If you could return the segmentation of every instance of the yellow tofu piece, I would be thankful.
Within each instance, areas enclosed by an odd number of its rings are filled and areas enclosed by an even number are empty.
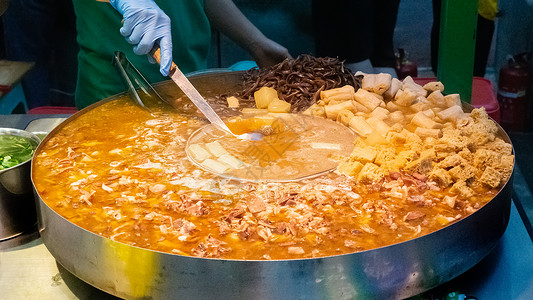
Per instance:
[[[514,155],[502,155],[500,159],[500,163],[494,168],[497,170],[502,174],[502,181],[505,182],[509,179],[512,174],[514,163]]]
[[[435,168],[429,175],[429,179],[432,180],[442,187],[446,187],[450,186],[453,182],[451,175],[445,169],[439,168]]]
[[[490,166],[494,167],[498,165],[499,165],[501,156],[498,152],[487,149],[478,149],[474,154],[473,163],[474,167],[481,169],[486,168],[484,167]]]
[[[484,145],[483,148],[494,151],[501,154],[502,155],[511,155],[513,150],[512,145],[506,142],[499,138],[496,138],[495,140]]]
[[[228,105],[229,108],[238,108],[239,106],[239,99],[234,96],[231,96],[226,98]]]
[[[459,181],[455,183],[454,183],[450,189],[450,192],[461,195],[468,198],[474,196],[475,194],[475,192],[469,187],[467,185],[465,181]]]
[[[461,164],[452,168],[448,171],[449,173],[455,181],[466,181],[474,177],[476,174],[477,169],[473,167],[473,166],[465,162]]]
[[[218,161],[225,164],[230,166],[234,169],[238,169],[244,167],[245,165],[245,163],[233,156],[229,154],[224,154],[218,158]]]
[[[364,183],[369,183],[376,182],[380,180],[385,176],[385,172],[378,166],[372,163],[366,163],[361,170],[358,175],[357,178],[358,181]]]
[[[205,161],[201,163],[202,166],[215,172],[218,173],[222,174],[231,169],[231,166],[228,165],[218,161],[211,159],[206,159]]]
[[[189,153],[193,158],[195,160],[199,162],[201,162],[207,159],[212,157],[212,154],[206,150],[202,144],[190,144],[188,148],[189,152]]]
[[[377,152],[376,159],[375,157],[374,163],[378,165],[379,166],[381,166],[385,164],[390,161],[394,160],[396,156],[395,149],[392,147],[380,146],[382,147],[378,147]]]
[[[495,169],[489,166],[490,167],[485,168],[481,177],[479,180],[484,184],[492,188],[496,188],[500,185],[502,177],[503,177],[502,174]]]
[[[351,154],[350,155],[350,159],[356,161],[358,161],[364,164],[374,161],[377,155],[377,150],[371,147],[355,147]]]
[[[444,159],[437,164],[437,167],[445,169],[449,169],[453,167],[458,166],[464,163],[464,159],[458,154],[454,154],[444,158]]]
[[[215,142],[206,143],[205,146],[208,151],[214,156],[217,157],[217,158],[223,156],[221,155],[229,154],[218,141],[213,141]]]
[[[357,161],[349,160],[351,159],[346,159],[339,164],[337,168],[337,172],[344,175],[349,176],[353,176],[351,177],[357,176],[363,167],[363,164]]]
[[[426,174],[430,173],[433,169],[433,161],[436,157],[435,153],[433,149],[429,149],[421,152],[419,158],[411,162],[407,163],[404,169],[405,170],[411,173]]]
[[[278,99],[278,95],[276,90],[270,87],[263,86],[265,87],[262,87],[254,93],[254,98],[256,105],[257,108],[262,109],[267,108],[269,105],[274,99]]]
[[[290,111],[291,105],[291,104],[283,100],[282,100],[275,98],[268,104],[268,112],[277,113],[286,113]]]

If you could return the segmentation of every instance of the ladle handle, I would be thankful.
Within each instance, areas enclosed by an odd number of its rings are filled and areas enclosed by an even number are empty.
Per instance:
[[[211,123],[219,127],[223,130],[233,135],[235,135],[232,132],[213,109],[209,104],[200,94],[196,89],[185,76],[173,61],[171,67],[169,74],[171,78],[180,88],[204,115]],[[161,60],[161,56],[159,47],[156,49],[152,49],[152,55],[156,61],[160,64]]]
[[[161,64],[161,55],[160,48],[156,45],[150,52],[152,56],[156,61],[159,64]],[[169,72],[169,76],[170,76],[178,69],[177,65],[173,62],[172,61],[171,66]]]

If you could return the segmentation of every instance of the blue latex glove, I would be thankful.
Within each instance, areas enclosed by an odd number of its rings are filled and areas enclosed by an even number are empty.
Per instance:
[[[133,49],[134,53],[138,55],[143,55],[148,54],[157,42],[161,50],[161,56],[160,71],[163,76],[167,76],[169,72],[172,61],[172,47],[170,19],[157,5],[153,0],[110,0],[111,5],[120,13],[123,15],[124,22],[120,32],[130,44],[135,45]]]

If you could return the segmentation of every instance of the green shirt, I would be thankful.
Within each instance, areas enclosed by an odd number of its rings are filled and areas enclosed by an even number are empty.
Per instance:
[[[126,42],[119,30],[122,25],[122,15],[115,10],[109,3],[92,0],[73,0],[76,15],[77,39],[80,49],[78,56],[78,75],[75,98],[76,106],[80,109],[98,101],[126,90],[121,78],[112,63],[113,56],[115,51],[122,51],[144,76],[149,82],[158,82],[168,79],[159,74],[159,65],[150,63],[146,57],[133,54],[133,46]],[[171,30],[173,46],[173,60],[184,73],[206,68],[211,35],[210,24],[205,14],[203,0],[188,0],[184,1],[168,0],[156,0],[157,5],[171,18]]]

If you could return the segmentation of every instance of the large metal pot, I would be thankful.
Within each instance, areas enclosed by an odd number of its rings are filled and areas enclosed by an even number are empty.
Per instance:
[[[450,280],[474,266],[492,250],[503,234],[509,221],[512,183],[512,177],[493,200],[473,214],[460,221],[433,233],[401,243],[357,253],[312,259],[261,261],[227,260],[190,257],[158,252],[127,245],[94,234],[71,223],[52,210],[37,193],[40,233],[46,246],[59,263],[76,276],[90,284],[111,294],[125,298],[148,298],[161,299],[180,298],[203,299],[325,299],[375,298],[380,299],[404,298],[418,294]],[[222,73],[196,77],[191,80],[204,95],[216,95],[222,92],[228,93],[239,88],[241,80],[239,73]],[[117,97],[111,97],[74,115],[71,120],[101,104]],[[175,90],[171,82],[163,82],[159,88]],[[70,121],[68,120],[49,134],[48,138]],[[500,129],[507,142],[508,136]]]

